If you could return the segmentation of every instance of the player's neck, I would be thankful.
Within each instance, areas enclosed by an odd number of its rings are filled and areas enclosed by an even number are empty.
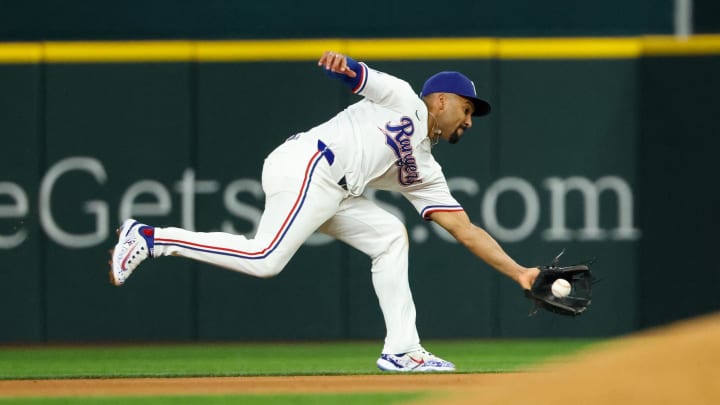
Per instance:
[[[438,127],[438,123],[437,119],[433,113],[428,110],[429,117],[428,120],[428,137],[431,141],[431,145],[434,146],[438,143],[440,139],[442,134],[442,130]]]

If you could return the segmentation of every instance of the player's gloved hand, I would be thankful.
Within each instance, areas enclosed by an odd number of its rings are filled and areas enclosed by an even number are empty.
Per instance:
[[[518,282],[523,290],[530,290],[540,272],[540,268],[528,268],[525,272],[518,277]]]
[[[318,66],[324,66],[325,69],[335,73],[343,74],[351,78],[354,78],[358,75],[355,71],[348,67],[347,57],[343,54],[331,51],[325,51],[318,61]]]
[[[535,314],[539,308],[561,315],[576,316],[582,314],[591,303],[591,291],[594,280],[589,267],[593,260],[585,263],[561,267],[558,263],[563,250],[553,261],[550,265],[539,267],[539,272],[530,288],[524,288],[525,296],[535,303],[530,315]],[[553,284],[561,278],[569,283],[569,289],[562,295],[553,290]]]

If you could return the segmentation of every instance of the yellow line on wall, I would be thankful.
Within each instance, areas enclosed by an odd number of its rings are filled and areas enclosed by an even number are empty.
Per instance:
[[[414,39],[353,40],[347,42],[347,51],[349,55],[357,55],[358,58],[384,60],[402,60],[409,59],[413,60],[434,59],[487,59],[495,57],[497,53],[497,39],[489,38],[432,38],[422,39],[416,38]]]
[[[603,59],[626,58],[636,58],[642,55],[642,38],[534,38],[532,39],[501,39],[499,46],[499,59]]]
[[[294,61],[313,60],[319,57],[324,50],[334,49],[339,50],[344,48],[344,41],[337,39],[320,39],[318,40],[257,40],[235,41],[201,41],[195,42],[197,60],[205,62],[242,61]]]
[[[45,61],[53,63],[72,63],[76,62],[93,63],[140,62],[178,62],[194,60],[193,45],[191,41],[101,41],[96,42],[44,42]]]
[[[21,43],[0,43],[0,63],[6,64],[19,63],[40,63],[43,59],[43,48],[41,43]]]
[[[644,38],[643,43],[643,54],[649,56],[672,56],[695,55],[720,55],[720,35],[696,35],[685,40],[672,37],[660,36],[649,36]]]
[[[279,40],[157,41],[101,41],[0,43],[0,64],[27,63],[115,63],[170,62],[297,61],[316,60],[324,50],[334,50],[346,53],[358,59],[367,60],[492,59],[631,59],[646,56],[720,55],[720,35],[697,35],[684,40],[668,36],[653,36],[602,38],[420,38],[398,39],[325,39]]]

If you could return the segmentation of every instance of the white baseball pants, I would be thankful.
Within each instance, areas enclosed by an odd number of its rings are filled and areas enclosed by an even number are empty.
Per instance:
[[[384,317],[387,333],[383,353],[398,354],[421,348],[416,326],[416,312],[408,281],[408,240],[404,225],[397,218],[366,198],[350,196],[337,182],[343,173],[338,173],[339,164],[333,167],[334,155],[321,144],[317,145],[305,140],[289,140],[273,151],[265,161],[262,176],[262,183],[266,198],[265,208],[254,238],[219,232],[208,233],[194,232],[178,228],[155,228],[154,256],[176,255],[211,264],[257,277],[266,278],[279,274],[302,244],[317,230],[344,242],[370,256],[372,260],[372,281]]]

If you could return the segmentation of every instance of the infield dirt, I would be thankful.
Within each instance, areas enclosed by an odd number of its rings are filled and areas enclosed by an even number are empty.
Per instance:
[[[720,312],[696,319],[685,321],[615,340],[559,362],[544,365],[530,372],[515,376],[495,384],[485,384],[472,390],[434,402],[424,400],[423,404],[533,404],[537,405],[565,403],[616,405],[625,404],[720,404]]]

